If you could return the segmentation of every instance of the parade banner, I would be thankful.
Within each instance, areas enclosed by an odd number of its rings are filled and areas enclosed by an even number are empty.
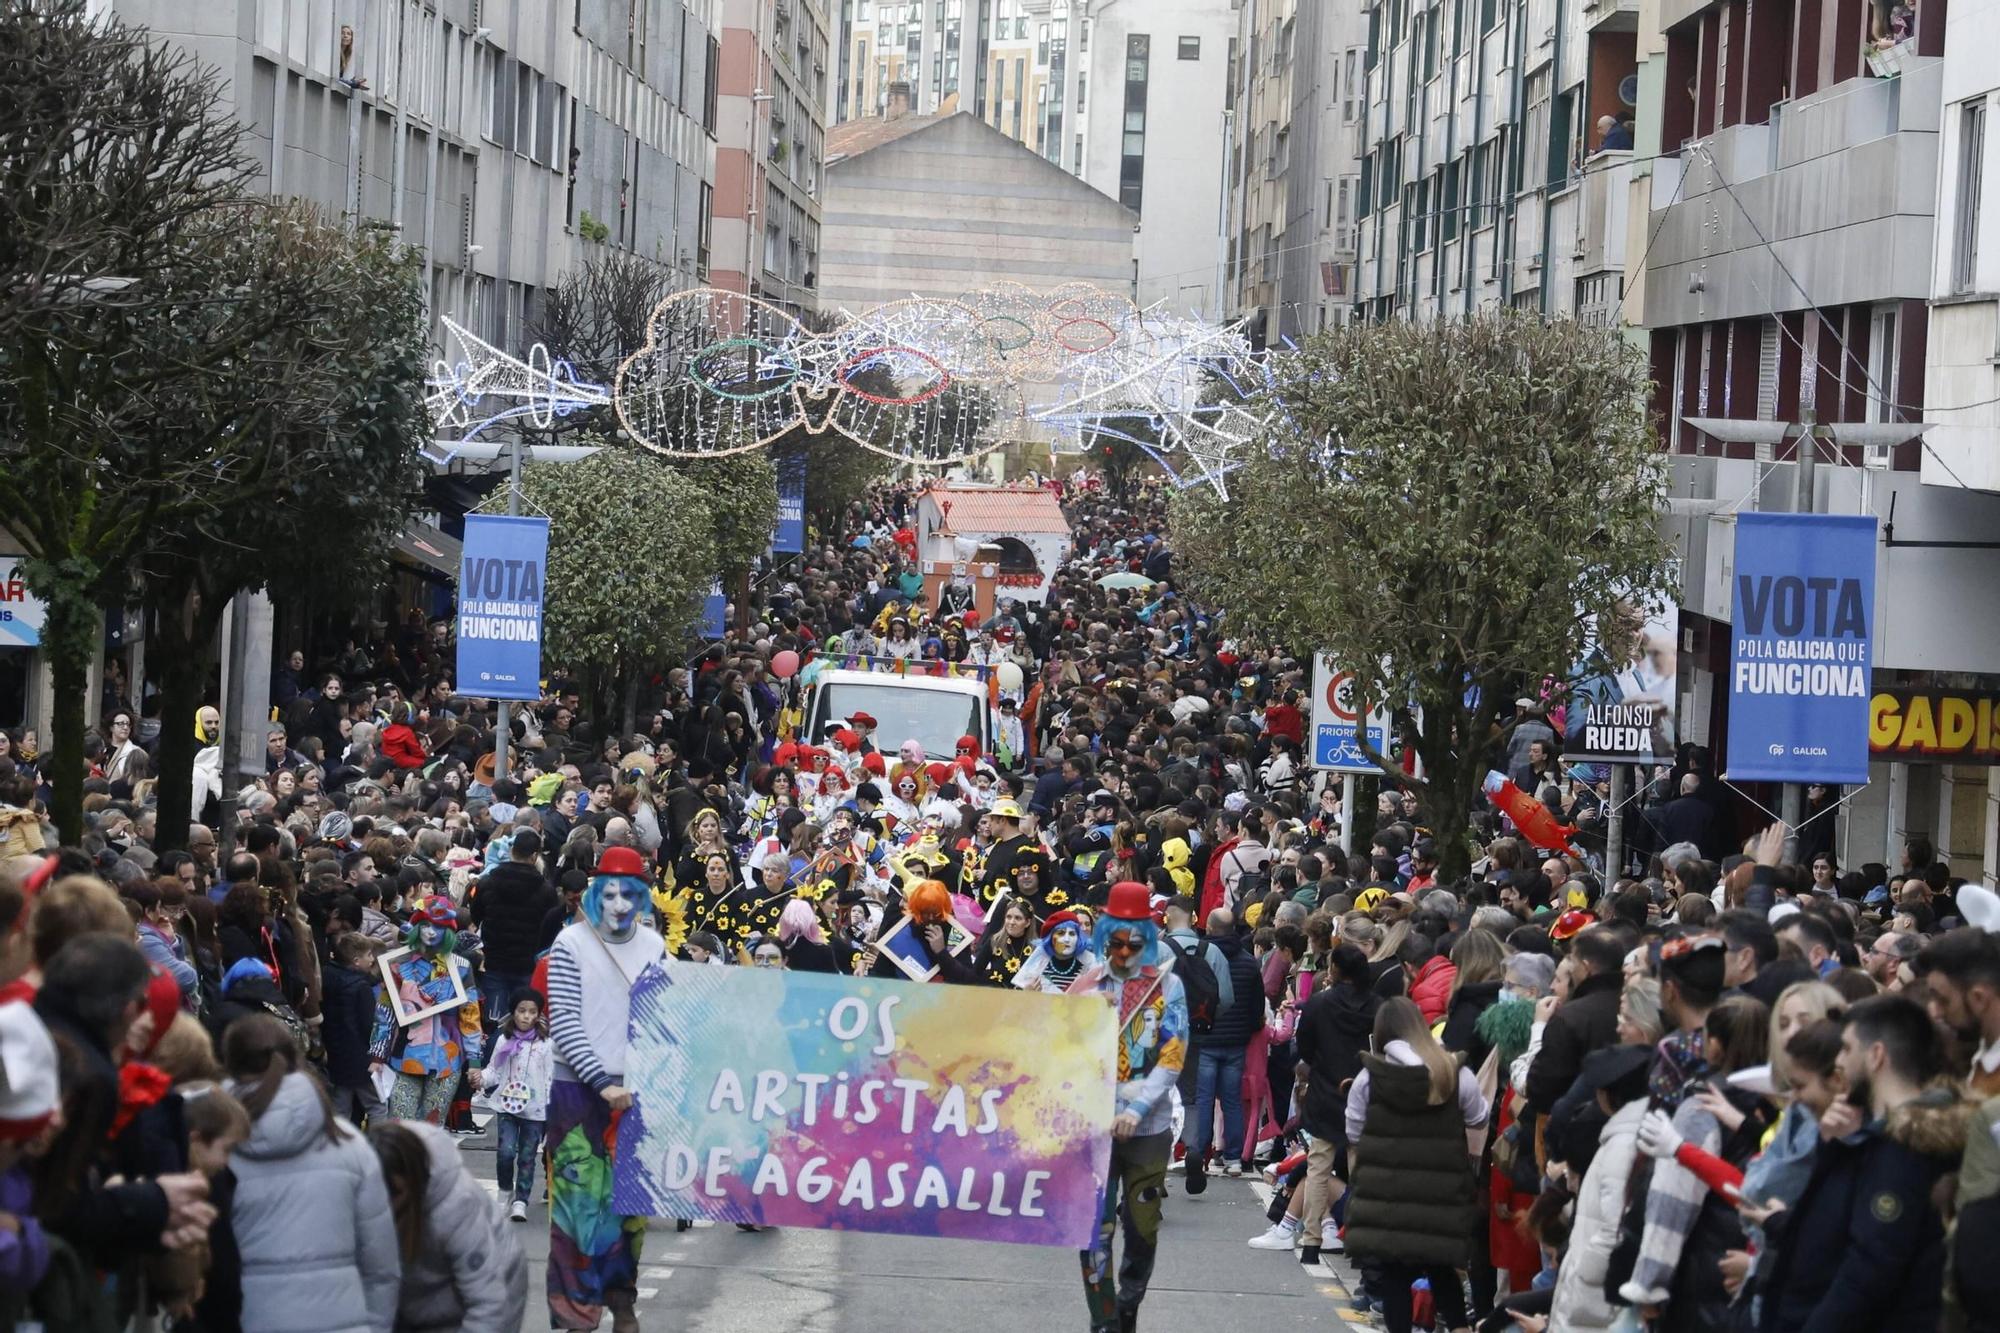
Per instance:
[[[778,469],[777,491],[778,505],[771,546],[775,554],[797,554],[805,551],[806,535],[805,510],[805,458],[801,455],[793,459],[781,460]]]
[[[1932,687],[1884,687],[1876,690],[1870,702],[1869,740],[1871,753],[1877,760],[2000,766],[2000,692]]]
[[[534,701],[540,698],[541,638],[549,522],[545,518],[468,514],[466,519],[458,595],[457,632],[457,678],[462,690],[475,698]]]
[[[25,556],[0,556],[0,647],[39,647],[46,613],[45,605],[41,599],[29,591],[21,569]]]
[[[1575,762],[1673,762],[1677,744],[1677,703],[1678,607],[1670,602],[1642,606],[1621,599],[1613,613],[1622,621],[1603,634],[1593,616],[1590,648],[1567,697],[1563,715],[1563,758]]]
[[[1742,513],[1737,516],[1734,575],[1733,640],[1726,776],[1735,780],[1856,785],[1867,781],[1876,532],[1875,517],[1778,513]]]
[[[626,1083],[635,1101],[619,1122],[613,1199],[620,1214],[1089,1248],[1096,1234],[1100,1189],[1108,1167],[1118,1035],[1113,1009],[1096,999],[671,961],[648,967],[633,989]]]
[[[728,600],[718,577],[704,598],[700,634],[705,640],[721,640],[727,635]]]

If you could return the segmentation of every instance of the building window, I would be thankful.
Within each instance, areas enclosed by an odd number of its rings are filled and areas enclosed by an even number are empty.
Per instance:
[[[1201,38],[1197,36],[1181,36],[1178,40],[1178,59],[1184,61],[1199,61],[1201,57]]]
[[[718,124],[720,45],[717,37],[709,36],[706,43],[704,81],[703,128],[711,136],[716,135]]]
[[[1867,383],[1861,387],[1866,396],[1865,421],[1870,422],[1890,422],[1898,420],[1901,414],[1896,408],[1899,361],[1898,335],[1899,331],[1898,307],[1890,305],[1875,308],[1871,313],[1867,357]],[[1888,451],[1871,451],[1869,456],[1871,463],[1879,457],[1886,466]]]
[[[1952,289],[1956,292],[1972,291],[1976,288],[1978,231],[1980,214],[1986,104],[1982,98],[1965,103],[1960,108],[1957,197],[1955,202],[1952,265]]]
[[[1141,211],[1143,196],[1145,132],[1150,59],[1150,38],[1142,34],[1128,35],[1123,144],[1122,148],[1119,198],[1124,205],[1135,212]]]

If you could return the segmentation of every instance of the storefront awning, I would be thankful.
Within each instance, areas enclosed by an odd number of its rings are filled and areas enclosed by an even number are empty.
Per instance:
[[[429,576],[441,577],[446,580],[457,580],[462,556],[462,543],[428,524],[412,520],[394,540],[395,555],[398,560]]]

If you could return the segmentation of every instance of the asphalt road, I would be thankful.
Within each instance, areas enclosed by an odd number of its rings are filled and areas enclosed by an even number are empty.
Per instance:
[[[793,1229],[753,1234],[704,1223],[681,1233],[668,1221],[653,1223],[642,1253],[639,1312],[643,1329],[684,1333],[928,1333],[973,1327],[984,1333],[1010,1328],[1040,1333],[1088,1329],[1077,1255],[1067,1250]],[[1155,1277],[1140,1316],[1140,1327],[1161,1330],[1367,1330],[1373,1321],[1342,1322],[1348,1273],[1343,1267],[1304,1269],[1291,1254],[1248,1249],[1247,1240],[1265,1229],[1265,1189],[1259,1182],[1213,1178],[1202,1197],[1186,1197],[1172,1175]],[[538,1189],[527,1222],[516,1227],[530,1262],[530,1299],[523,1331],[548,1329],[542,1296],[548,1240],[547,1211]],[[475,1175],[492,1187],[491,1134],[460,1145]]]

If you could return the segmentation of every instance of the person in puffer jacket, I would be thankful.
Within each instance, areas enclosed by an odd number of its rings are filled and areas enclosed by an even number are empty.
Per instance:
[[[243,1328],[263,1333],[393,1333],[401,1275],[395,1226],[377,1155],[352,1126],[336,1117],[317,1078],[303,1069],[303,1059],[289,1030],[275,1018],[255,1013],[235,1021],[224,1034],[224,1062],[235,1094],[254,1121],[251,1135],[230,1157],[236,1187],[231,1207],[231,1225],[240,1247]]]
[[[527,1273],[524,1257],[496,1204],[465,1167],[451,1135],[422,1121],[387,1121],[371,1129],[369,1137],[380,1160],[390,1198],[403,1267],[395,1321],[396,1333],[454,1333],[478,1330],[509,1331],[521,1328],[527,1301]]]

